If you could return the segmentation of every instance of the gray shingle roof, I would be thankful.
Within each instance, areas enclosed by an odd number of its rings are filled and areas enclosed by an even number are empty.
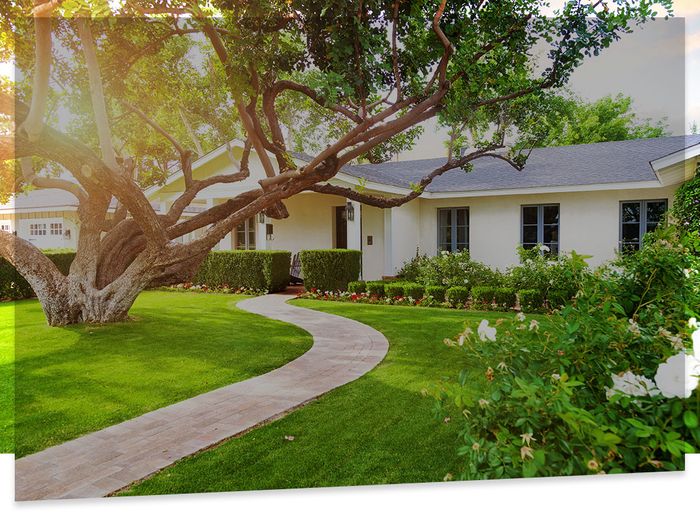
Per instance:
[[[517,171],[504,161],[492,158],[475,159],[473,172],[467,173],[459,169],[446,172],[427,188],[427,192],[454,192],[533,188],[647,181],[655,181],[656,177],[650,165],[652,161],[700,143],[700,135],[623,141],[534,149],[522,171]],[[445,162],[444,158],[428,159],[347,166],[342,169],[344,173],[378,183],[399,187],[408,188],[410,182],[416,183],[424,176]],[[305,155],[299,153],[297,158],[304,159]]]

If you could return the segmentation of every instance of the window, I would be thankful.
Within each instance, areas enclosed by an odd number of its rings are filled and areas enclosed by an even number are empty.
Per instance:
[[[10,224],[0,224],[0,229],[1,231],[10,232],[11,230]]]
[[[469,208],[446,208],[442,209],[438,209],[438,250],[454,252],[469,249]]]
[[[647,232],[652,232],[663,220],[668,205],[667,200],[632,201],[620,202],[620,251],[630,251],[639,250],[642,244],[644,234]]]
[[[255,243],[255,222],[253,216],[236,227],[236,243],[235,248],[238,250],[253,250],[256,248]]]
[[[44,223],[33,223],[31,224],[30,225],[30,236],[45,236],[47,233],[46,224]]]
[[[559,232],[559,223],[560,209],[558,204],[547,204],[545,205],[532,205],[522,206],[522,221],[521,242],[524,249],[531,249],[541,244],[549,248],[548,254],[554,255],[558,255],[560,239]]]
[[[63,227],[61,222],[57,222],[59,223],[50,223],[50,235],[55,236],[62,236],[63,232]]]

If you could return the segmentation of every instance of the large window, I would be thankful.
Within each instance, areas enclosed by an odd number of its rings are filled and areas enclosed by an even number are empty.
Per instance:
[[[236,241],[235,248],[238,250],[253,250],[256,248],[255,241],[255,222],[253,217],[250,218],[236,227]]]
[[[548,254],[555,255],[559,254],[560,238],[559,227],[560,209],[558,204],[545,204],[541,205],[530,205],[522,206],[522,219],[521,242],[524,249],[531,249],[540,244],[544,245],[549,249]]]
[[[469,208],[463,207],[461,208],[450,208],[438,209],[438,250],[454,252],[469,249]]]
[[[45,236],[47,233],[46,224],[44,223],[31,223],[30,226],[30,236]]]
[[[630,251],[639,250],[642,244],[643,237],[646,232],[652,232],[662,222],[667,209],[667,200],[632,201],[627,201],[621,202],[620,207],[621,214],[620,219],[620,251]]]
[[[63,234],[63,226],[61,222],[53,222],[55,223],[50,223],[50,234],[54,236],[62,236]]]

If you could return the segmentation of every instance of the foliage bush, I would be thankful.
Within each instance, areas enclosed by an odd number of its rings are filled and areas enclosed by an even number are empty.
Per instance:
[[[410,297],[416,300],[423,298],[425,292],[425,288],[420,284],[416,283],[407,282],[403,284],[404,292],[404,297]]]
[[[425,287],[425,296],[429,296],[436,302],[440,303],[445,302],[447,288],[443,286],[433,285]]]
[[[517,291],[528,289],[538,289],[545,297],[550,290],[564,291],[573,297],[590,274],[586,261],[589,257],[577,253],[573,251],[569,254],[561,254],[556,257],[549,255],[542,245],[531,249],[518,248],[518,253],[520,260],[520,264],[510,268],[506,273],[506,283]]]
[[[464,456],[462,478],[475,479],[676,470],[684,468],[684,454],[700,449],[700,428],[698,424],[700,357],[700,274],[700,237],[696,234],[683,234],[674,229],[662,229],[650,235],[641,251],[625,256],[585,280],[575,300],[562,309],[561,315],[540,324],[521,313],[492,325],[484,319],[476,331],[467,329],[454,340],[445,341],[452,347],[464,349],[466,369],[460,373],[455,382],[434,390],[440,416],[448,414],[462,418],[459,453]],[[467,391],[465,385],[477,380],[477,391]],[[474,369],[482,374],[475,378]]]
[[[524,312],[541,312],[544,308],[544,297],[541,291],[537,289],[525,289],[517,292],[518,297],[521,309]]]
[[[348,292],[357,294],[364,293],[366,290],[366,285],[365,281],[353,281],[349,283],[348,284]]]
[[[687,232],[700,232],[700,164],[697,169],[694,178],[682,184],[676,192],[671,213],[673,217],[677,220],[678,224],[684,227]]]
[[[15,269],[6,259],[0,257],[0,300],[16,300],[29,298],[34,296],[34,292],[29,284]],[[51,260],[64,275],[69,274],[70,266],[75,256],[75,252],[68,249],[56,249],[42,251]]]
[[[499,309],[508,310],[514,307],[516,303],[516,293],[514,289],[505,287],[499,287],[494,290],[494,297],[495,303]]]
[[[414,282],[418,281],[421,270],[425,264],[431,261],[431,258],[424,254],[422,255],[417,252],[414,257],[406,261],[398,272],[397,277],[405,281]]]
[[[390,283],[385,285],[384,290],[387,297],[395,298],[404,296],[404,283]]]
[[[550,290],[547,295],[547,302],[548,306],[552,309],[560,308],[564,306],[570,302],[572,298],[571,294],[566,291],[562,290]]]
[[[220,287],[225,286],[236,289],[241,288],[273,292],[283,290],[288,286],[291,260],[291,253],[287,251],[253,250],[244,250],[240,251],[213,251],[208,254],[195,277],[194,283],[206,285],[210,287]]]
[[[479,285],[489,285],[496,286],[501,284],[502,276],[499,272],[492,270],[482,263],[472,260],[468,251],[461,251],[453,253],[443,251],[436,256],[420,262],[417,268],[418,273],[416,281],[424,286],[439,285],[448,287],[461,286],[469,288]]]
[[[465,287],[461,286],[456,286],[446,289],[446,300],[452,308],[464,308],[468,300],[469,296],[469,289]]]
[[[472,304],[474,308],[479,309],[491,309],[495,294],[495,288],[488,286],[477,286],[471,289],[472,300]]]
[[[366,284],[366,288],[367,292],[370,296],[379,297],[384,296],[385,292],[385,283],[382,281],[368,281]]]
[[[347,290],[349,282],[358,280],[361,268],[361,251],[344,249],[324,249],[322,250],[304,250],[300,252],[304,284],[307,289],[316,289],[322,291]]]

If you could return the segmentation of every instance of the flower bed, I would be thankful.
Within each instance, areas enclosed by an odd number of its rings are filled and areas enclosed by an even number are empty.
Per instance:
[[[259,295],[264,295],[269,293],[267,290],[261,289],[240,287],[236,288],[229,287],[226,283],[220,286],[212,287],[205,284],[188,283],[182,283],[165,287],[157,288],[160,290],[182,292],[218,293],[230,294]]]

